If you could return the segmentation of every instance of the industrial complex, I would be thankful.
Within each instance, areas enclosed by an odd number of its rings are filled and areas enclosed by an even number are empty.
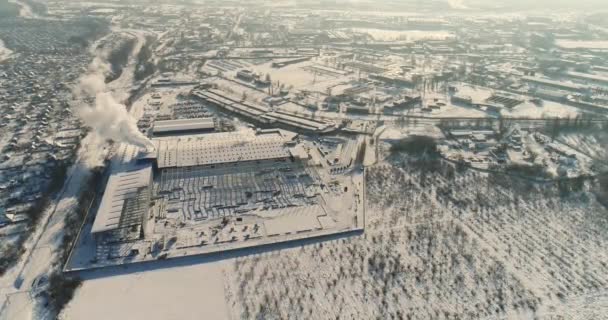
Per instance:
[[[192,130],[207,131],[213,121],[193,119],[186,121],[160,121],[154,124],[154,134],[162,132],[162,137],[153,138],[154,149],[145,150],[126,144],[117,145],[105,189],[96,209],[85,226],[66,266],[66,271],[71,271],[112,265],[211,253],[342,233],[361,231],[364,225],[363,186],[363,175],[355,169],[358,144],[354,143],[349,149],[349,162],[340,166],[343,171],[352,170],[354,174],[335,176],[333,168],[327,169],[322,165],[324,156],[307,141],[302,141],[297,133],[279,129],[244,129],[232,132],[196,133]]]
[[[0,319],[86,320],[389,319],[427,320],[484,319],[604,319],[608,313],[608,57],[608,0],[322,0],[84,1],[0,0]]]

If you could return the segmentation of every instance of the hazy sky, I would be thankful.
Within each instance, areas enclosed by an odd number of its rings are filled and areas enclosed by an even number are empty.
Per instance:
[[[608,9],[608,0],[434,0],[437,3],[445,3],[456,9],[500,7],[523,10],[528,9],[563,9],[567,8],[578,9]],[[327,1],[333,2],[367,3],[377,3],[381,2],[386,4],[388,3],[397,5],[410,4],[408,5],[427,4],[433,0],[337,0]],[[323,0],[319,0],[318,2],[323,2]]]
[[[515,5],[524,7],[527,6],[531,6],[536,7],[541,5],[549,8],[553,6],[563,6],[572,7],[593,5],[597,5],[606,6],[608,3],[608,1],[604,0],[461,0],[461,2],[478,3],[495,3],[503,5]]]
[[[608,0],[444,0],[454,6],[473,7],[496,6],[524,9],[528,8],[541,9],[550,9],[554,8],[558,9],[569,8],[579,9],[594,8],[608,8]]]

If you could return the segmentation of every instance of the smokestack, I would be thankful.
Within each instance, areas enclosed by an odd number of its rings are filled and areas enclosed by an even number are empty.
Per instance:
[[[105,140],[110,139],[117,142],[127,143],[138,147],[142,149],[154,149],[152,142],[143,134],[139,130],[135,119],[129,114],[125,105],[117,101],[108,87],[105,82],[106,76],[111,72],[111,68],[109,64],[103,56],[96,56],[89,66],[87,72],[79,79],[78,84],[74,87],[73,92],[76,99],[81,100],[76,105],[76,113],[84,123]],[[93,98],[93,103],[86,103],[91,100]]]

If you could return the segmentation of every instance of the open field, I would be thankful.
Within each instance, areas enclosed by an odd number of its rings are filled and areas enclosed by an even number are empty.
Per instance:
[[[64,312],[61,319],[68,320],[88,319],[92,320],[111,319],[122,319],[128,314],[129,319],[161,320],[166,319],[199,319],[203,314],[209,319],[228,319],[228,311],[225,307],[224,301],[222,277],[222,263],[189,266],[158,270],[144,270],[129,274],[87,280],[80,289],[78,295]],[[102,303],[92,303],[101,299]]]
[[[343,318],[388,319],[522,319],[545,318],[553,314],[575,315],[585,320],[606,311],[608,272],[608,256],[604,248],[608,240],[605,232],[608,221],[607,210],[599,205],[590,193],[584,191],[562,199],[554,186],[529,184],[523,181],[510,181],[503,177],[490,177],[471,172],[459,173],[440,164],[438,170],[426,171],[420,164],[406,163],[404,159],[394,159],[369,170],[367,174],[368,218],[365,235],[262,256],[237,259],[227,274],[227,294],[235,318],[282,319],[286,318],[333,319]]]

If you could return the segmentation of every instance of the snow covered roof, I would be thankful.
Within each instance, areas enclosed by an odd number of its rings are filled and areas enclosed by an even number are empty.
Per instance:
[[[118,229],[121,222],[126,202],[130,199],[135,199],[139,196],[142,189],[150,186],[152,179],[152,169],[151,165],[146,165],[135,170],[116,173],[110,176],[95,219],[91,233],[98,233]]]
[[[158,168],[195,166],[258,160],[284,158],[291,156],[285,142],[289,141],[278,131],[262,132],[256,133],[252,132],[227,132],[183,137],[161,138],[153,140],[158,154]]]
[[[195,119],[183,119],[175,120],[155,121],[153,129],[153,134],[166,134],[175,132],[186,131],[206,130],[210,130],[214,129],[214,118],[197,118]]]
[[[472,135],[474,133],[470,130],[453,130],[449,132],[452,136],[459,137],[468,137]]]

